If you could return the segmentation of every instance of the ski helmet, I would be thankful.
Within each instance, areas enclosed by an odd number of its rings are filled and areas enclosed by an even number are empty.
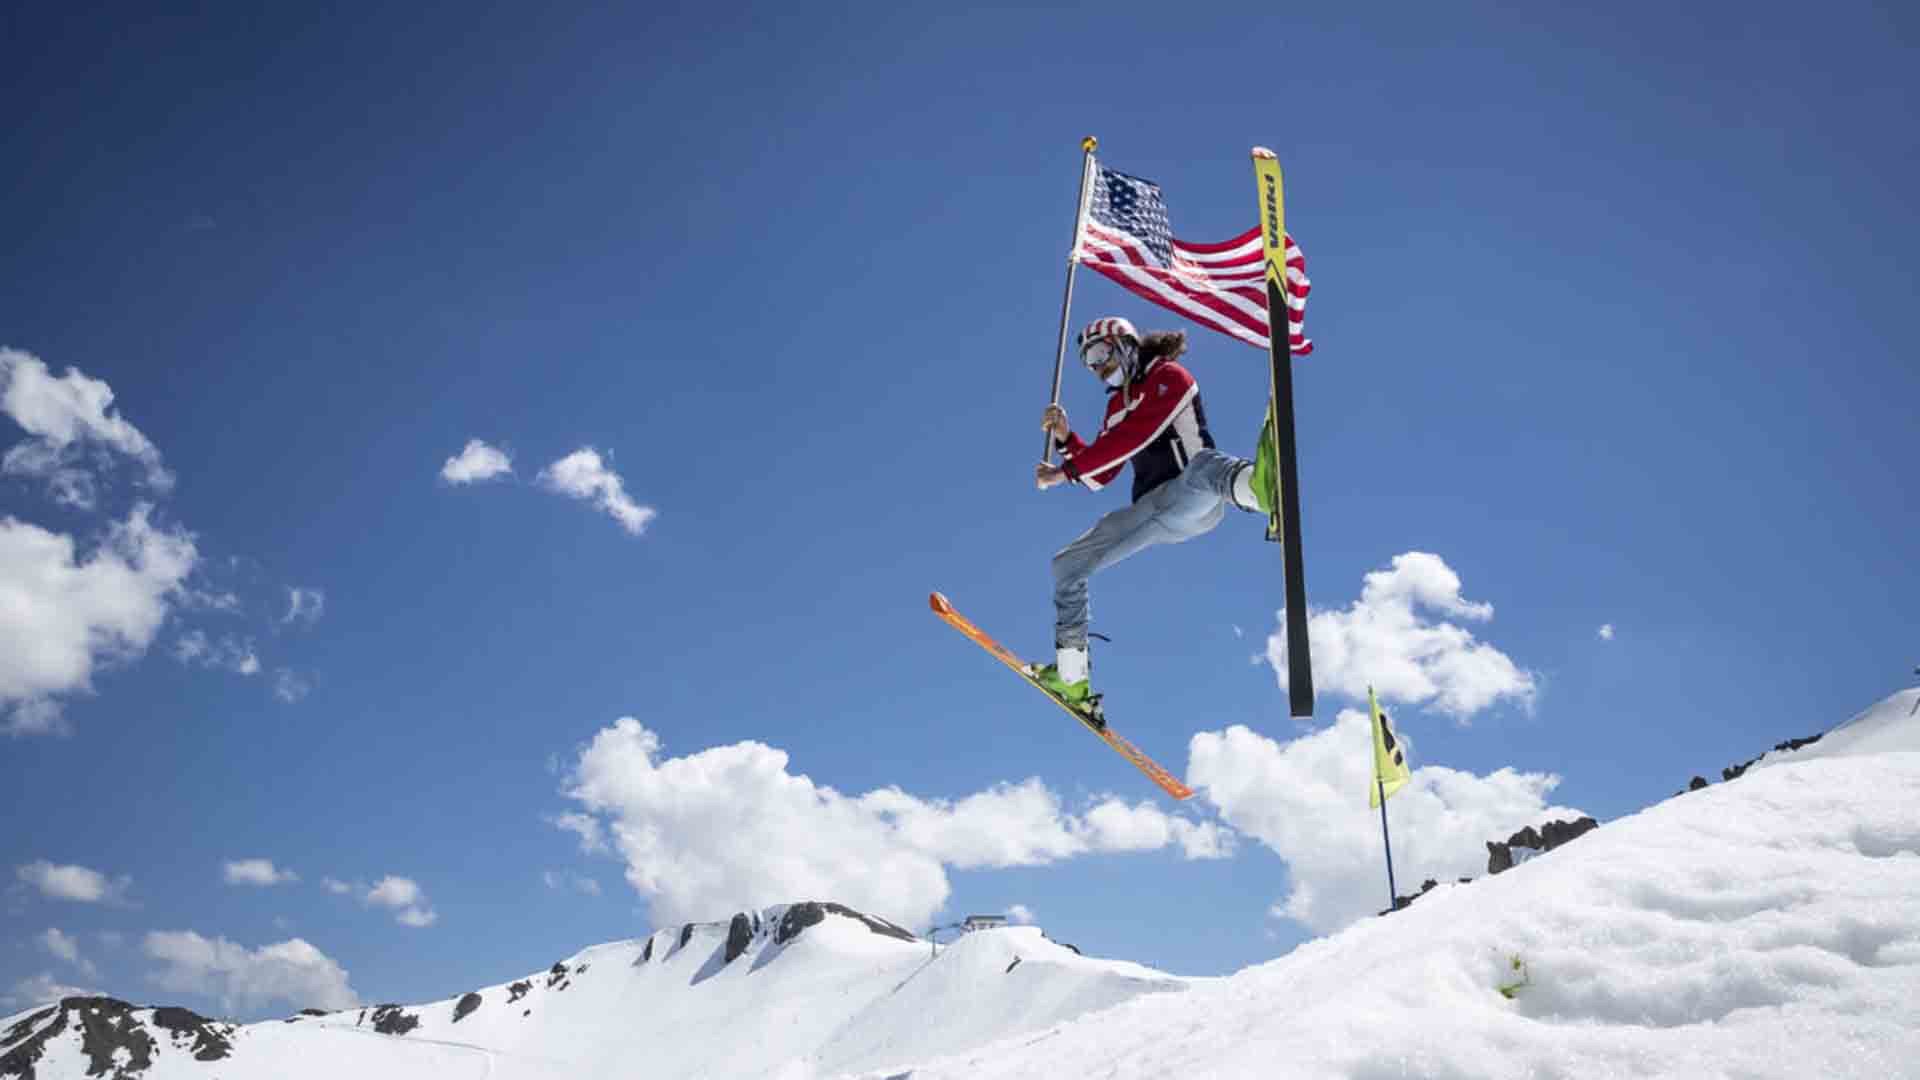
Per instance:
[[[1120,361],[1119,378],[1124,381],[1132,376],[1140,341],[1138,333],[1129,321],[1120,317],[1104,317],[1094,321],[1081,331],[1076,344],[1082,360],[1092,371],[1104,366],[1108,359],[1116,358]]]

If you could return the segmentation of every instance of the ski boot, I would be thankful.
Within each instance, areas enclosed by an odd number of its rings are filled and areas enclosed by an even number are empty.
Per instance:
[[[1251,489],[1254,505],[1268,516],[1266,539],[1275,543],[1281,540],[1278,502],[1281,486],[1278,473],[1274,443],[1274,417],[1270,402],[1256,445],[1255,457],[1249,476],[1236,476],[1236,480],[1244,480]]]
[[[1057,663],[1044,665],[1027,665],[1028,673],[1038,685],[1051,694],[1097,729],[1104,730],[1106,724],[1100,702],[1101,695],[1091,692],[1086,649],[1058,648]]]

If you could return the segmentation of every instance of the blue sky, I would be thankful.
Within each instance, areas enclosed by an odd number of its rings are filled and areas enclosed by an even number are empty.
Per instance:
[[[1470,867],[1484,827],[1556,805],[1612,818],[1877,700],[1914,665],[1914,251],[1920,244],[1912,13],[1857,4],[1519,14],[1501,7],[1281,13],[1250,8],[936,12],[900,6],[647,13],[638,8],[79,15],[38,3],[9,9],[0,227],[0,337],[18,399],[2,421],[0,592],[52,601],[2,605],[6,836],[0,844],[0,994],[71,985],[252,1017],[324,1000],[423,1000],[518,976],[587,944],[802,891],[936,922],[1022,904],[1057,939],[1193,975],[1234,971],[1353,916],[1359,882],[1386,899],[1372,817],[1307,782],[1365,762],[1340,686],[1379,682],[1426,778],[1393,801],[1401,885]],[[1249,517],[1095,579],[1096,673],[1116,728],[1212,792],[1179,808],[925,611],[934,587],[1023,654],[1049,646],[1048,556],[1126,494],[1032,487],[1082,135],[1095,133],[1106,164],[1161,183],[1180,236],[1219,241],[1255,223],[1248,146],[1274,146],[1287,170],[1289,222],[1315,283],[1296,380],[1308,592],[1322,631],[1364,658],[1324,669],[1318,724],[1295,726],[1266,656],[1281,600],[1280,555]],[[1267,388],[1261,352],[1189,327],[1210,423],[1226,449],[1248,454]],[[1080,277],[1074,315],[1180,325],[1093,274]],[[475,438],[509,455],[512,474],[456,485],[440,471]],[[619,485],[629,523],[554,483],[566,475]],[[1082,432],[1101,403],[1093,380],[1069,367],[1063,400]],[[232,885],[226,865],[254,858],[299,880]],[[86,595],[33,591],[69,571]],[[114,552],[139,552],[135,574],[106,574]]]

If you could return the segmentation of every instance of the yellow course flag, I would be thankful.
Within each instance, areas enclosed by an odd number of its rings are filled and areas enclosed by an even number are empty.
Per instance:
[[[1369,789],[1369,807],[1377,807],[1381,804],[1382,792],[1389,797],[1410,781],[1410,772],[1405,762],[1404,750],[1392,732],[1386,715],[1381,711],[1371,686],[1369,696],[1373,735],[1374,780]]]

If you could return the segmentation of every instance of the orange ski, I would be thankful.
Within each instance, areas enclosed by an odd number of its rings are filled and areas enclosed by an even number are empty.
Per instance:
[[[1112,731],[1110,727],[1096,724],[1032,678],[1021,660],[955,610],[943,594],[935,592],[930,595],[930,607],[939,617],[995,657],[1051,700],[1138,768],[1161,789],[1176,800],[1184,800],[1193,796],[1193,791],[1125,738]]]

